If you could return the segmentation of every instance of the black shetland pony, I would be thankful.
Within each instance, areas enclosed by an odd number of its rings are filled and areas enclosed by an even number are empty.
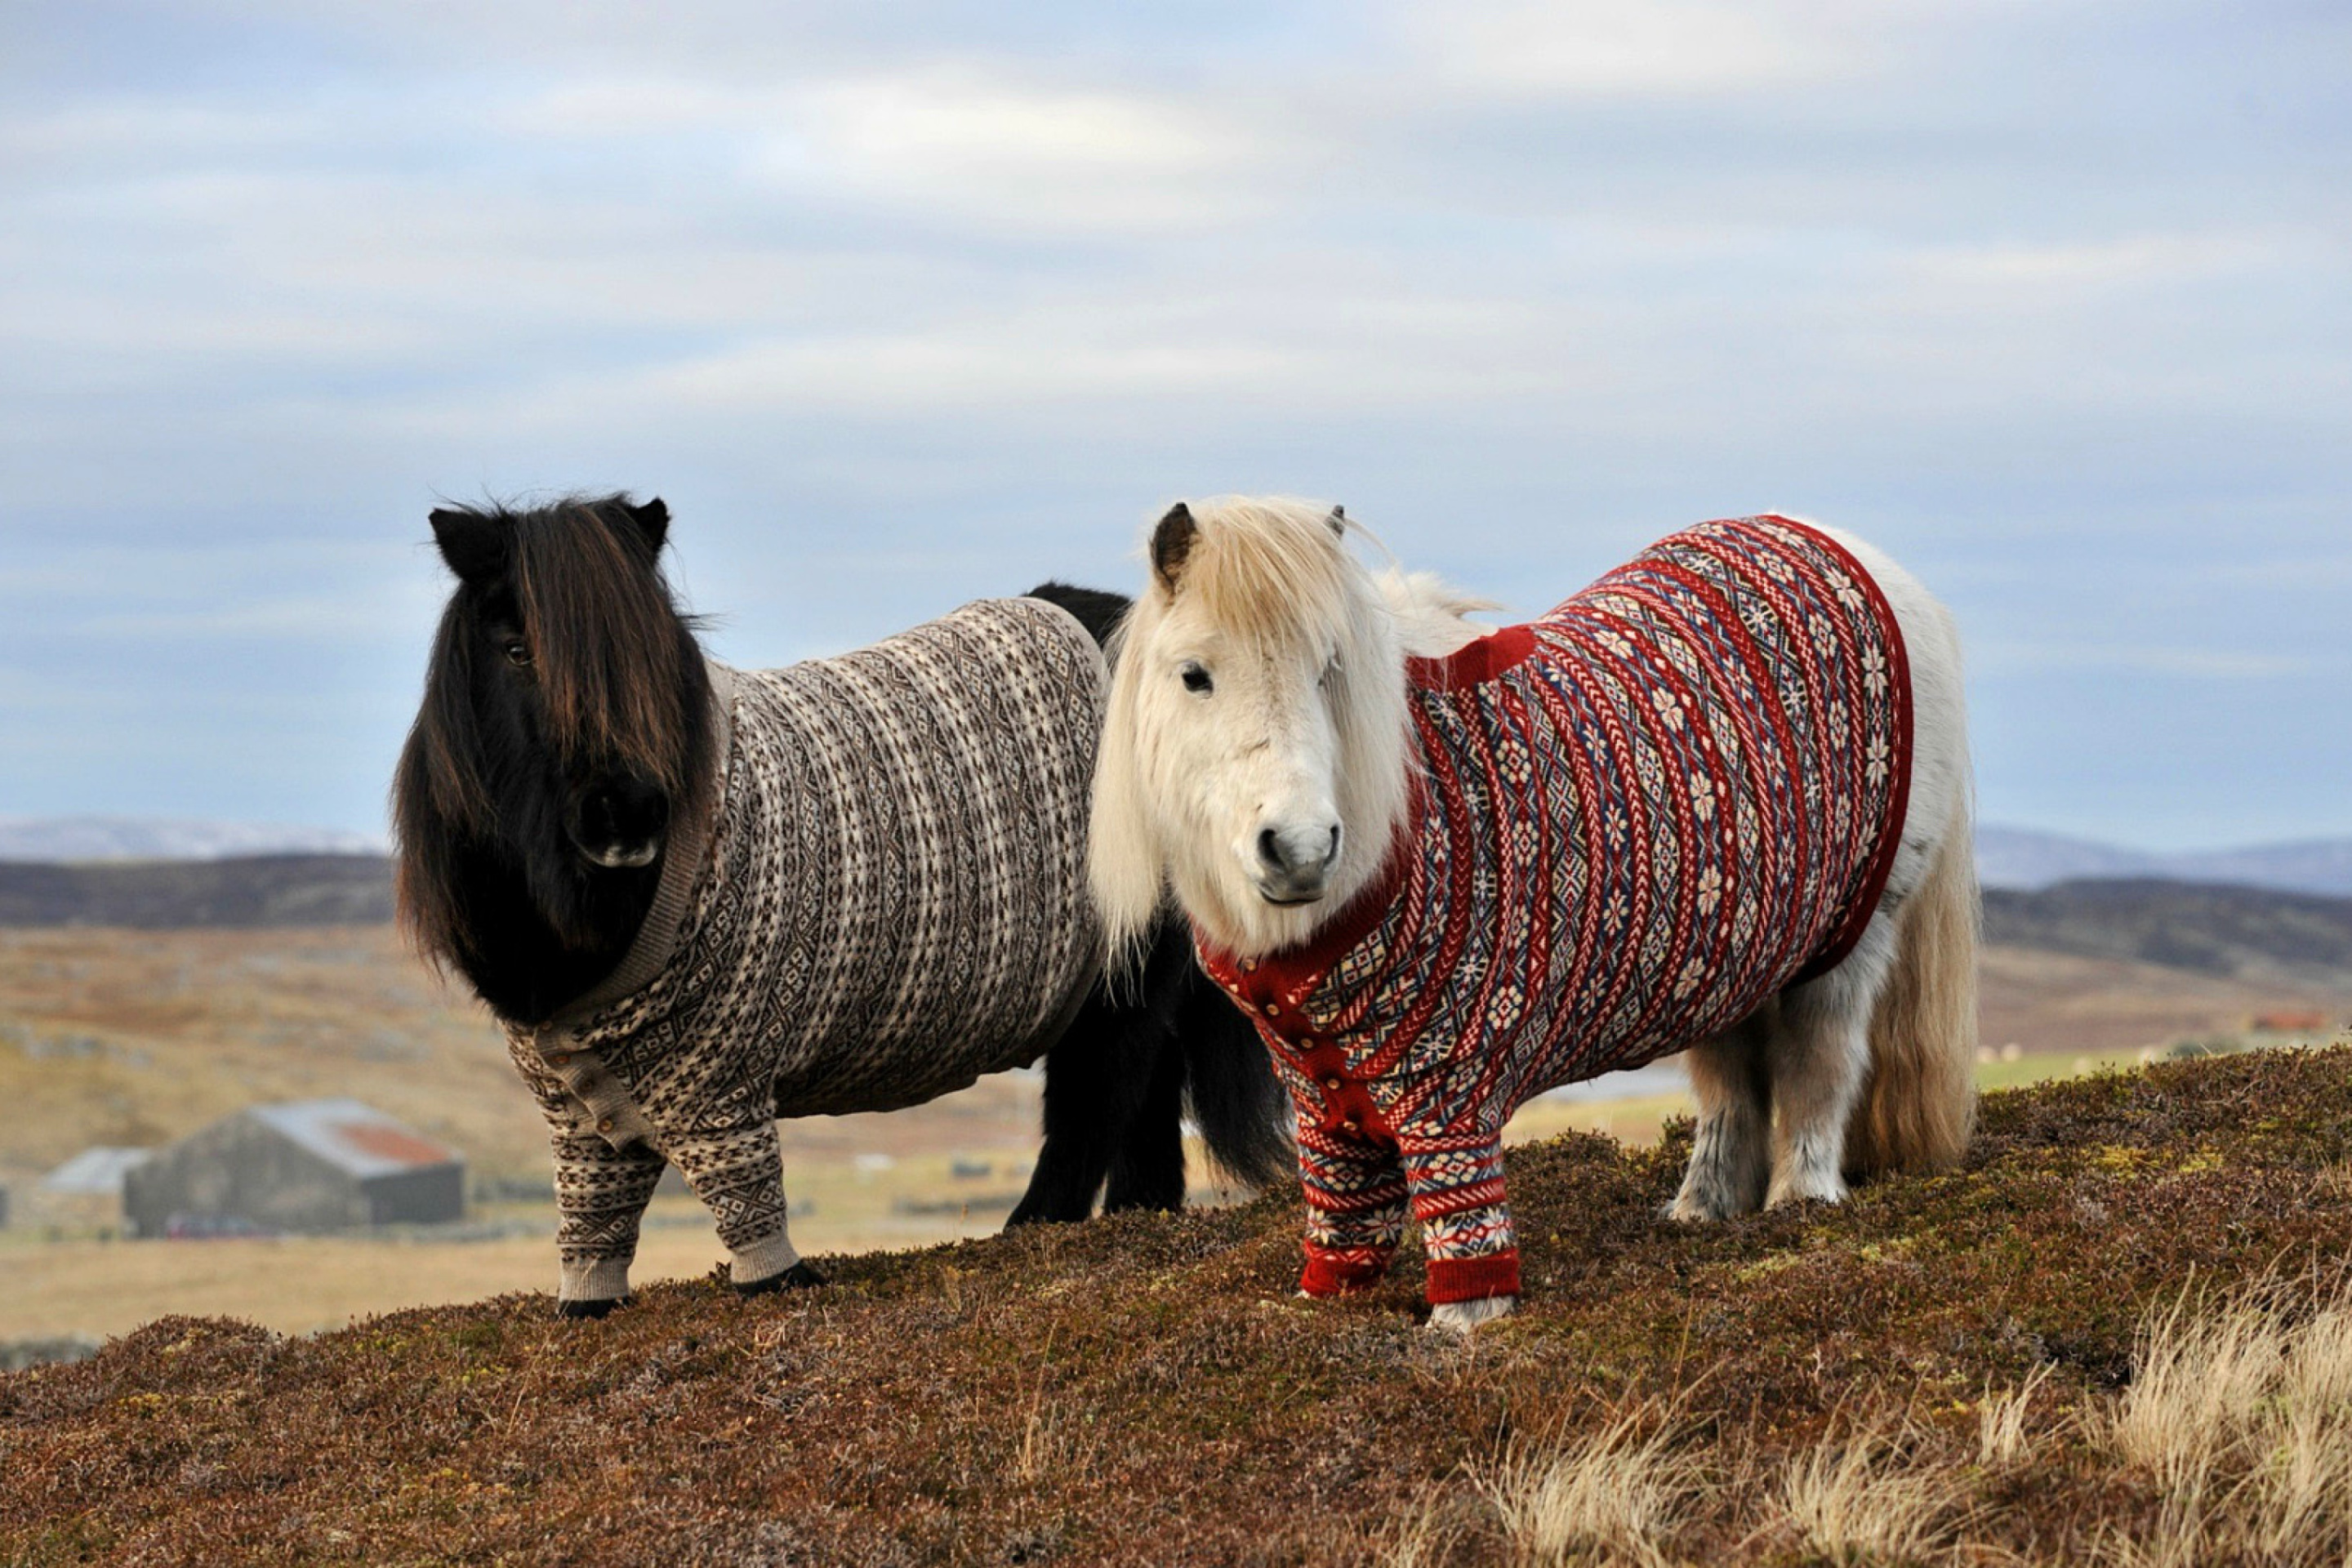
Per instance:
[[[627,954],[659,887],[671,824],[709,805],[698,796],[716,775],[710,686],[692,617],[680,614],[658,563],[670,521],[665,504],[615,495],[527,510],[438,509],[430,518],[441,555],[459,581],[436,633],[421,709],[398,765],[393,791],[400,913],[413,940],[428,956],[455,965],[502,1019],[535,1026],[596,986]],[[1009,1224],[1085,1219],[1100,1194],[1105,1210],[1181,1207],[1186,1187],[1180,1123],[1187,1102],[1218,1163],[1241,1181],[1264,1185],[1287,1165],[1285,1101],[1252,1028],[1195,966],[1181,923],[1171,916],[1155,936],[1140,983],[1097,984],[1045,1060],[1045,1141],[1029,1186]],[[1033,593],[1072,612],[1101,644],[1128,606],[1125,597],[1048,582]]]

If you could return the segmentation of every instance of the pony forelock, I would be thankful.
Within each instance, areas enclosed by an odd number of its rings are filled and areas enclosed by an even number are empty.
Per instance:
[[[687,794],[690,718],[680,700],[688,659],[698,657],[689,638],[679,636],[680,616],[657,563],[615,498],[603,501],[572,500],[515,518],[513,576],[554,747],[568,763],[625,765],[675,795]]]

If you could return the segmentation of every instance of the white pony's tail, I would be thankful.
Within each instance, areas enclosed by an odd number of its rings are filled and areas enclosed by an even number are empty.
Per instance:
[[[1888,1170],[1930,1171],[1950,1167],[1963,1157],[1975,1121],[1974,1067],[1978,1044],[1977,977],[1979,910],[1968,790],[1958,790],[1953,816],[1922,885],[1898,915],[1896,957],[1875,1006],[1869,1030],[1871,1071],[1864,1100],[1848,1128],[1844,1164],[1856,1176]]]

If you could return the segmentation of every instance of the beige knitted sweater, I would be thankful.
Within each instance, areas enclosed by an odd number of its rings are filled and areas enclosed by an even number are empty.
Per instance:
[[[549,1118],[554,1155],[563,1300],[601,1300],[624,1295],[642,1212],[666,1163],[676,1163],[712,1214],[739,1284],[770,1279],[793,1266],[775,1119],[891,1109],[930,1099],[1042,1055],[1075,1013],[1097,971],[1098,938],[1085,887],[1087,795],[1107,678],[1103,657],[1076,618],[1042,600],[982,600],[861,651],[763,672],[711,668],[725,774],[708,822],[676,825],[656,901],[632,950],[610,978],[541,1027],[509,1027],[509,1053]]]

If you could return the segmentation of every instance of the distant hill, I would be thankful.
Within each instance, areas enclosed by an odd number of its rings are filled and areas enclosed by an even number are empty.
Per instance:
[[[2311,840],[2183,854],[2163,854],[2028,829],[1980,824],[1977,845],[1979,879],[1987,888],[2037,889],[2086,879],[2126,879],[2223,884],[2352,898],[2352,838]]]
[[[0,816],[0,861],[61,862],[203,859],[293,855],[382,855],[387,847],[380,837],[337,829],[223,821],[91,816],[45,817]]]
[[[0,926],[102,925],[146,928],[288,926],[382,923],[394,918],[391,862],[382,855],[272,855],[228,858],[79,864],[0,862]]]
[[[1985,892],[1985,932],[1990,942],[2086,957],[2120,959],[2258,983],[2291,982],[2352,990],[2352,900],[2248,888],[2152,879],[2115,879],[2072,881],[2033,891],[1992,888]]]

